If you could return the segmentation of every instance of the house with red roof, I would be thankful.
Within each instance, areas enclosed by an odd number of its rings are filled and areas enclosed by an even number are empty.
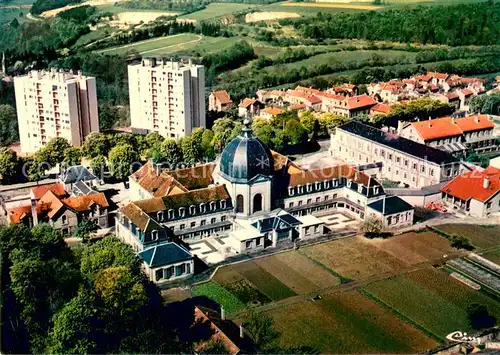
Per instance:
[[[370,117],[374,117],[378,115],[382,115],[383,116],[388,114],[391,113],[392,109],[390,105],[385,104],[381,103],[378,103],[370,109]]]
[[[478,217],[486,217],[493,213],[498,213],[500,210],[500,169],[489,167],[483,171],[476,170],[470,171],[456,177],[447,184],[441,189],[443,201],[452,208],[471,216]]]
[[[244,98],[240,103],[238,107],[238,113],[239,117],[251,118],[259,114],[262,105],[260,101],[256,99],[252,98]]]
[[[12,208],[7,211],[9,224],[16,224],[23,223],[30,227],[42,223],[48,223],[56,230],[60,232],[64,235],[68,235],[74,232],[79,222],[83,219],[88,219],[92,221],[101,228],[107,228],[109,224],[108,211],[110,207],[106,197],[103,193],[93,192],[85,195],[75,196],[70,196],[64,189],[64,185],[60,184],[54,184],[32,188],[30,195],[31,199],[30,203],[22,206]]]
[[[209,110],[218,112],[227,110],[232,104],[232,101],[229,95],[226,90],[221,90],[217,91],[212,91],[209,96]]]
[[[266,119],[271,119],[275,117],[275,116],[284,112],[286,111],[276,107],[268,107],[260,111],[260,116]]]
[[[398,129],[401,136],[416,142],[453,153],[464,153],[473,149],[476,153],[485,153],[497,151],[500,149],[494,132],[495,124],[489,119],[488,115],[479,115],[479,114],[459,118],[447,117],[424,121],[410,123],[405,125],[403,123]]]

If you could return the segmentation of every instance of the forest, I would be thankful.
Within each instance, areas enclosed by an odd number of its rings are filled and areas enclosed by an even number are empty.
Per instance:
[[[415,42],[426,44],[444,44],[453,46],[470,45],[483,45],[500,44],[500,3],[491,1],[449,6],[419,6],[412,8],[391,9],[384,11],[373,11],[356,13],[320,14],[313,19],[305,19],[300,21],[282,20],[282,23],[291,23],[306,37],[318,39],[331,38],[338,38],[392,41],[408,43]]]

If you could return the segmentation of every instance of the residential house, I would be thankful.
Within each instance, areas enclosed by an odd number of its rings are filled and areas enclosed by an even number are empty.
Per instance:
[[[194,272],[194,259],[190,252],[182,246],[176,243],[169,242],[164,244],[154,245],[146,249],[139,253],[139,257],[143,260],[143,270],[150,279],[157,283],[168,281],[183,279],[193,276]]]
[[[239,117],[251,118],[259,114],[261,106],[261,105],[260,101],[252,98],[244,98],[240,103],[238,107],[238,113]]]
[[[482,171],[476,170],[470,171],[456,177],[441,189],[443,201],[450,207],[458,210],[463,213],[476,217],[486,217],[493,213],[500,212],[500,169],[489,167]]]
[[[268,107],[262,110],[261,109],[259,116],[260,116],[266,119],[271,119],[280,114],[286,111],[276,107]]]
[[[405,124],[400,124],[398,131],[401,136],[416,142],[453,153],[459,153],[463,154],[471,150],[479,154],[498,151],[500,147],[494,132],[494,123],[489,119],[488,115],[473,115],[459,118],[447,117],[425,121],[416,122]]]
[[[218,91],[212,91],[209,96],[209,110],[218,112],[225,111],[232,106],[232,101],[229,95],[226,90],[220,90]]]

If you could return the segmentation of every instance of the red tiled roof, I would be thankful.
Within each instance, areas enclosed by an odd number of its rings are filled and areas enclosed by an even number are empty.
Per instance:
[[[434,78],[441,79],[446,79],[450,76],[449,75],[445,73],[434,72],[430,72],[427,74]]]
[[[275,116],[273,115],[277,115],[283,113],[284,111],[278,108],[274,107],[268,107],[260,111],[262,113],[266,113]]]
[[[10,209],[8,213],[9,220],[11,224],[16,224],[20,223],[25,216],[31,216],[31,206],[29,205],[25,205],[27,206],[23,206]]]
[[[462,89],[462,93],[466,96],[469,96],[474,94],[474,92],[472,90],[468,89],[464,89],[463,91]]]
[[[246,98],[242,100],[242,101],[239,105],[239,107],[243,108],[247,108],[251,105],[252,105],[258,101],[255,99],[250,98]]]
[[[359,172],[355,169],[347,165],[340,165],[336,166],[323,168],[312,170],[306,170],[290,175],[289,186],[306,185],[304,184],[311,183],[320,181],[329,180],[336,178],[345,177],[354,181],[359,182],[367,186],[370,180],[368,175]],[[372,181],[376,181],[373,178]]]
[[[464,132],[471,132],[484,129],[493,129],[495,126],[493,122],[489,120],[488,115],[473,115],[461,118],[456,118],[456,122],[460,128]]]
[[[321,99],[316,96],[312,96],[298,91],[290,91],[286,93],[288,94],[287,95],[294,97],[299,97],[304,99],[308,101],[310,104],[321,103]]]
[[[192,328],[193,332],[196,333],[196,327],[199,326],[204,328],[207,327],[211,329],[211,334],[208,339],[202,341],[195,344],[195,349],[197,353],[203,353],[204,348],[206,347],[209,341],[215,342],[218,341],[222,343],[224,347],[228,354],[234,355],[240,353],[240,348],[217,326],[216,322],[213,321],[199,308],[195,306],[194,312],[194,322]],[[220,322],[224,320],[216,319]]]
[[[156,170],[152,163],[148,162],[130,177],[137,182],[142,188],[149,192],[155,197],[161,197],[178,192],[187,191],[187,190],[184,186],[171,176],[164,172],[161,172],[158,176]]]
[[[412,125],[422,138],[426,141],[461,135],[464,133],[484,129],[490,129],[494,128],[494,124],[489,120],[487,115],[473,115],[453,120],[451,117],[447,117],[426,121],[414,122]]]
[[[355,96],[347,98],[347,108],[351,110],[353,109],[366,108],[367,108],[371,106],[375,106],[377,103],[374,99],[367,95],[358,95],[360,96]]]
[[[57,183],[53,183],[55,184],[49,184],[35,187],[31,189],[32,195],[33,196],[35,200],[39,200],[46,192],[50,190],[51,191],[57,196],[63,196],[67,195],[67,192],[66,192],[63,184]]]
[[[341,95],[332,94],[324,92],[322,92],[316,95],[319,97],[321,97],[336,100],[340,101],[344,101],[346,98],[345,96]]]
[[[371,108],[371,111],[378,112],[380,112],[386,114],[390,113],[392,110],[391,106],[381,103],[379,103],[377,104]]]
[[[459,96],[457,92],[456,91],[454,92],[450,92],[446,94],[446,96],[448,99],[449,100],[459,99]]]
[[[294,90],[296,91],[303,92],[310,95],[314,95],[320,93],[321,93],[321,91],[317,89],[309,88],[301,86],[297,86]]]
[[[58,211],[62,209],[64,205],[58,197],[51,191],[47,191],[37,203],[37,211],[40,207],[40,212],[45,214],[51,219],[56,215]]]
[[[288,109],[291,110],[298,110],[307,108],[307,105],[305,104],[295,104],[297,105],[292,105],[288,106]]]
[[[441,191],[460,199],[466,201],[472,198],[484,202],[488,201],[489,199],[500,191],[500,169],[489,167],[481,172],[476,170],[468,172],[456,177],[441,189]],[[485,178],[489,180],[488,187],[484,187]]]
[[[189,190],[197,189],[206,187],[213,182],[212,174],[215,168],[216,164],[214,163],[209,163],[187,168],[174,170],[166,172],[164,174],[172,176],[176,181]]]
[[[77,212],[81,212],[90,210],[92,206],[97,205],[103,208],[109,207],[108,201],[103,193],[94,193],[92,194],[79,196],[75,197],[71,197],[66,199],[60,200],[63,204]]]
[[[213,91],[212,93],[218,101],[222,104],[227,104],[232,103],[232,100],[231,100],[229,95],[226,90],[220,90],[218,91]]]

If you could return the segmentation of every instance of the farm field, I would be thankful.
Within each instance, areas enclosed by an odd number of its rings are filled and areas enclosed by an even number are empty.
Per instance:
[[[453,251],[447,240],[434,233],[408,233],[383,240],[368,240],[359,236],[303,248],[301,251],[344,277],[357,280],[366,278],[384,273],[394,273],[402,268],[429,260],[435,259]]]
[[[487,252],[481,255],[483,257],[489,260],[498,264],[500,264],[500,248],[490,251]]]
[[[160,48],[156,50],[152,50],[146,54],[150,56],[164,56],[170,54],[177,53],[181,55],[185,53],[186,54],[195,53],[200,55],[204,55],[215,51],[219,51],[224,50],[230,47],[241,39],[237,37],[223,38],[225,37],[209,37],[205,36],[199,41],[192,40],[184,43],[180,43],[176,45],[167,47]]]
[[[215,282],[207,282],[193,287],[192,292],[193,296],[204,296],[209,298],[219,304],[224,306],[228,314],[236,312],[243,309],[245,305],[235,296],[230,292]]]
[[[456,330],[471,331],[466,314],[466,308],[471,303],[478,303],[487,305],[488,309],[498,317],[500,310],[500,304],[495,300],[480,291],[475,291],[462,283],[452,278],[444,271],[428,268],[405,275],[401,275],[369,284],[363,289],[390,307],[408,318],[419,326],[438,337],[443,338],[451,332]]]
[[[267,313],[274,319],[275,328],[281,333],[281,346],[288,347],[309,346],[319,353],[416,353],[438,346],[437,342],[429,338],[419,331],[404,322],[373,301],[363,296],[358,291],[350,291],[332,295],[316,301],[309,300],[301,303],[273,310]]]
[[[279,12],[288,12],[297,14],[306,17],[316,16],[318,12],[333,14],[343,12],[359,12],[366,11],[370,9],[374,10],[378,8],[378,7],[365,4],[358,5],[345,3],[341,4],[317,3],[281,2],[260,7],[260,11]]]
[[[135,51],[141,54],[146,54],[150,52],[156,51],[163,48],[173,46],[178,46],[191,42],[193,43],[201,40],[201,36],[194,34],[187,33],[189,34],[182,34],[170,36],[163,37],[142,41],[127,45],[105,49],[103,50],[99,50],[98,53],[113,54],[119,54],[123,55],[131,51]]]
[[[205,9],[195,12],[183,15],[178,18],[182,19],[186,19],[198,21],[206,20],[223,16],[232,14],[236,12],[251,8],[259,6],[252,4],[230,3],[210,3]]]
[[[470,243],[477,248],[481,249],[485,249],[497,246],[500,244],[500,226],[484,226],[472,224],[447,224],[436,226],[435,228],[451,236],[455,235],[464,237],[469,239]]]

